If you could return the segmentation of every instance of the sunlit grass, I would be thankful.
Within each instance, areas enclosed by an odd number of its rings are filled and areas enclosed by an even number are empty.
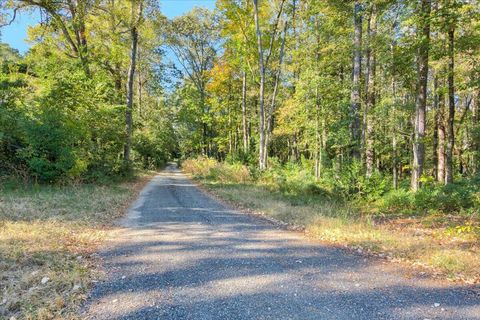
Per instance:
[[[107,185],[32,186],[0,191],[0,318],[34,319],[75,318],[76,308],[83,299],[90,285],[96,250],[108,234],[113,222],[122,215],[144,181],[139,180],[135,182]]]
[[[373,214],[364,214],[358,203],[354,205],[339,201],[329,200],[324,197],[312,195],[289,196],[252,183],[246,184],[225,184],[209,180],[202,180],[203,184],[220,197],[246,208],[252,209],[274,218],[290,224],[305,227],[306,233],[312,237],[338,245],[347,246],[363,253],[380,256],[387,259],[405,261],[429,268],[436,273],[440,273],[449,278],[460,279],[471,282],[480,280],[480,243],[477,233],[451,233],[451,224],[457,220],[451,217],[441,217],[424,216],[404,218],[400,216],[396,218],[378,219]],[[458,224],[464,223],[461,219]]]

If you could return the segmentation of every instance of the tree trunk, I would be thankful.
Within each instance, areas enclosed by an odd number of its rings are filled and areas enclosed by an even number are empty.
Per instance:
[[[394,189],[398,189],[399,171],[398,164],[397,139],[398,141],[397,134],[397,120],[396,107],[397,99],[396,80],[395,82],[396,76],[396,70],[394,66],[391,71],[392,79],[391,88],[393,100],[392,117],[393,123],[392,121],[393,126],[391,127],[392,133],[392,184]],[[392,42],[390,47],[391,51],[391,56],[393,62],[395,58],[394,54],[396,45],[396,42],[395,38]],[[393,25],[396,26],[396,23]]]
[[[275,74],[274,88],[273,89],[270,106],[267,112],[266,119],[265,145],[264,159],[264,163],[267,163],[268,155],[269,138],[273,130],[273,124],[274,126],[273,118],[274,110],[275,112],[276,98],[278,93],[278,89],[281,76],[281,70],[283,62],[284,53],[286,36],[287,31],[289,23],[285,22],[283,33],[282,41],[280,51],[278,68]]]
[[[202,119],[202,142],[203,146],[202,151],[204,155],[208,157],[211,156],[210,147],[208,124],[206,123],[204,119]],[[205,89],[202,85],[200,88],[199,86],[200,100],[200,107],[204,116],[208,113],[206,112],[205,107]]]
[[[265,121],[264,98],[264,84],[265,80],[264,57],[259,19],[258,10],[258,0],[253,0],[254,8],[254,17],[256,29],[257,43],[258,47],[259,63],[260,83],[259,88],[259,151],[259,166],[260,170],[265,170],[267,165],[265,155],[266,151],[265,136]]]
[[[432,175],[435,180],[437,180],[438,168],[438,156],[437,152],[438,146],[438,136],[439,120],[438,99],[439,101],[438,86],[438,77],[436,74],[434,77],[433,93],[434,97],[433,103],[434,123],[432,149],[433,168]]]
[[[361,106],[360,95],[360,77],[362,53],[362,6],[359,0],[355,0],[354,9],[354,47],[353,70],[353,74],[351,94],[351,123],[352,149],[351,154],[356,159],[360,159],[360,152],[359,148],[361,142],[359,112]]]
[[[137,83],[138,89],[137,87],[138,93],[138,114],[141,119],[143,116],[143,112],[142,108],[143,108],[142,102],[143,90],[143,86],[141,70],[139,69],[137,73],[138,82]],[[141,57],[140,50],[137,54],[138,60],[141,61]]]
[[[316,99],[315,122],[315,177],[318,181],[321,176],[322,156],[322,145],[320,129],[320,109],[321,109],[319,96],[318,87],[316,89]]]
[[[472,141],[471,145],[472,151],[472,174],[477,175],[480,164],[480,156],[479,127],[479,123],[480,95],[480,91],[479,89],[476,95],[476,99],[473,103],[472,110]]]
[[[375,106],[376,100],[376,90],[375,86],[376,68],[376,56],[374,51],[372,48],[372,41],[376,36],[376,7],[373,5],[368,23],[369,52],[368,55],[369,62],[368,63],[368,69],[366,83],[367,81],[366,95],[367,95],[365,111],[365,153],[366,177],[370,178],[373,172],[374,156],[373,125],[373,121],[371,113]]]
[[[132,119],[133,101],[134,79],[135,73],[137,52],[138,38],[138,31],[136,26],[133,26],[130,31],[131,35],[130,65],[128,70],[127,89],[126,114],[125,113],[126,127],[126,140],[124,148],[124,159],[128,166],[130,160],[132,133],[133,123]]]
[[[427,93],[428,69],[430,38],[430,22],[431,0],[422,0],[421,3],[419,28],[420,44],[418,49],[417,62],[417,91],[415,111],[414,130],[412,175],[411,180],[411,190],[416,191],[420,188],[421,184],[420,180],[423,173],[424,165],[425,145],[424,141],[425,135],[425,124]]]
[[[449,103],[447,123],[447,143],[446,150],[445,185],[453,183],[453,154],[455,138],[454,135],[455,102],[454,74],[454,43],[455,37],[454,28],[453,24],[452,24],[448,33],[448,41],[449,39],[448,52],[449,59],[448,68],[448,89]]]
[[[398,166],[397,161],[398,163],[397,156],[397,138],[395,132],[392,137],[392,157],[393,161],[392,170],[393,179],[392,184],[393,182],[393,188],[396,189],[398,188]]]
[[[438,182],[444,183],[445,179],[445,137],[446,135],[445,130],[444,119],[445,99],[443,93],[439,93],[438,97],[437,126],[437,134],[438,138],[437,151],[437,174],[436,174]]]
[[[246,73],[247,72],[243,71],[242,76],[242,115],[243,137],[243,150],[245,154],[247,154],[249,150],[249,140],[248,136],[247,119],[247,108],[246,104],[247,94],[247,80]]]

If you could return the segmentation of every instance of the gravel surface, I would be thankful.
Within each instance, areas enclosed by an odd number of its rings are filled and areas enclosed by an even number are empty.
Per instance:
[[[412,273],[395,264],[369,259],[311,241],[299,233],[284,230],[265,221],[242,213],[218,202],[201,191],[174,166],[170,166],[147,185],[123,222],[124,227],[101,253],[106,273],[104,279],[96,284],[81,314],[88,319],[395,319],[480,319],[480,298],[475,292],[475,288],[435,281]]]

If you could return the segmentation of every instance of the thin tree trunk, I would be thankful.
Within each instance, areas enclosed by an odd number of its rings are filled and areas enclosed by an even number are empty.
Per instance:
[[[443,93],[439,93],[438,98],[438,119],[437,123],[438,127],[437,132],[438,139],[437,152],[437,181],[443,183],[444,183],[445,179],[445,137],[446,137],[444,121],[445,98]]]
[[[398,164],[397,143],[397,116],[396,112],[397,94],[395,78],[396,76],[396,71],[393,67],[391,71],[392,80],[391,87],[393,99],[392,118],[393,122],[392,131],[392,180],[393,188],[396,189],[398,188],[399,172]],[[391,56],[393,62],[395,58],[394,54],[396,45],[396,40],[394,39],[391,44]],[[393,27],[395,28],[397,23],[395,21]]]
[[[437,155],[438,143],[439,114],[438,105],[438,77],[436,74],[434,77],[433,94],[434,98],[433,102],[434,122],[433,136],[432,147],[432,152],[433,166],[432,175],[435,180],[437,180],[438,166],[438,153]]]
[[[455,138],[454,135],[455,102],[454,74],[454,42],[455,38],[454,27],[452,24],[448,33],[448,37],[449,41],[448,50],[449,59],[448,68],[448,87],[449,103],[447,123],[447,137],[446,156],[445,179],[445,184],[453,183],[453,154]]]
[[[264,84],[265,80],[264,57],[259,19],[258,10],[258,0],[253,0],[254,8],[254,17],[256,29],[257,43],[258,47],[259,63],[260,82],[259,89],[259,137],[259,166],[260,170],[266,169],[265,152],[266,152],[265,137],[265,121],[264,98]]]
[[[232,123],[232,111],[230,107],[228,109],[228,122],[229,140],[229,153],[230,155],[233,154],[233,140]],[[229,100],[231,100],[231,96],[230,95]]]
[[[142,118],[143,116],[143,109],[142,111],[143,106],[142,104],[143,88],[142,77],[141,70],[140,70],[136,73],[138,73],[138,84],[137,82],[138,89],[138,103],[139,117]],[[139,62],[140,60],[141,62],[141,57],[140,50],[137,54]]]
[[[417,91],[415,112],[414,129],[413,154],[413,162],[411,182],[411,190],[416,191],[421,187],[421,177],[423,173],[424,166],[425,146],[424,140],[425,136],[425,130],[427,91],[428,71],[430,36],[430,22],[431,0],[422,0],[421,2],[419,30],[420,42],[417,59]]]
[[[354,47],[353,70],[353,74],[351,94],[351,124],[350,126],[353,146],[352,149],[352,156],[356,159],[360,159],[360,151],[359,149],[361,141],[360,132],[360,128],[359,111],[361,106],[360,95],[360,76],[361,70],[362,48],[362,6],[359,0],[355,0],[354,9]]]
[[[278,88],[281,76],[281,70],[283,62],[284,52],[285,47],[286,33],[288,28],[288,24],[289,23],[285,22],[283,33],[281,48],[280,47],[279,64],[275,76],[274,86],[272,94],[270,106],[267,112],[266,121],[265,144],[264,163],[267,163],[268,155],[269,138],[273,130],[273,116],[275,109],[276,99],[278,92]]]
[[[315,165],[314,172],[316,180],[319,180],[321,176],[322,166],[322,151],[323,147],[322,142],[322,138],[324,127],[322,122],[322,132],[320,129],[320,119],[321,109],[319,88],[317,83],[315,90]],[[320,78],[320,70],[319,66],[320,58],[320,36],[318,32],[316,39],[317,43],[316,52],[315,66],[317,73],[317,77]],[[317,32],[320,29],[319,20],[316,16],[316,26]]]
[[[202,151],[205,156],[210,157],[211,155],[210,150],[208,125],[203,119],[202,121],[202,142],[203,146]],[[207,113],[205,109],[205,89],[202,87],[199,88],[200,98],[200,107],[204,115]]]
[[[137,51],[138,39],[138,31],[136,26],[133,26],[130,31],[131,35],[130,65],[128,70],[127,89],[126,114],[125,113],[126,127],[126,140],[124,148],[124,159],[128,164],[130,161],[131,146],[133,123],[132,118],[133,104],[133,100],[134,80],[136,64]]]
[[[321,176],[322,153],[321,150],[322,150],[320,128],[320,108],[321,110],[319,97],[318,86],[315,93],[316,95],[316,99],[315,122],[315,176],[318,181]]]
[[[393,162],[392,171],[393,179],[392,184],[393,182],[393,188],[396,189],[398,188],[398,166],[397,161],[398,163],[397,156],[397,137],[395,133],[393,133],[392,140],[392,154]]]
[[[243,71],[242,76],[242,115],[243,137],[243,150],[245,154],[247,154],[249,150],[248,128],[247,127],[247,108],[246,104],[247,94],[247,80],[246,73],[247,72]]]
[[[478,90],[476,97],[476,101],[474,101],[472,108],[472,145],[471,143],[472,149],[472,171],[473,175],[477,175],[480,164],[480,145],[478,133],[479,124],[480,94],[480,90]]]
[[[372,41],[376,36],[376,7],[373,5],[368,25],[369,48],[369,52],[368,56],[369,60],[368,65],[367,80],[367,89],[366,93],[367,95],[365,111],[366,116],[365,131],[365,154],[366,176],[367,178],[371,177],[373,170],[373,166],[374,160],[373,121],[371,113],[375,106],[376,102],[376,90],[375,86],[376,68],[376,56],[374,50],[372,50]]]

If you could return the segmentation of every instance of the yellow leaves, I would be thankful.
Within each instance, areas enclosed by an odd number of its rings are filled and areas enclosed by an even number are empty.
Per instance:
[[[290,98],[283,103],[278,110],[277,115],[277,126],[274,131],[276,135],[290,134],[298,130],[298,124],[304,116],[301,104],[298,104],[294,98]]]
[[[211,79],[207,85],[207,91],[208,91],[214,94],[219,94],[227,92],[231,89],[232,85],[232,81],[234,76],[234,71],[231,65],[225,60],[218,60],[214,65],[212,69],[207,72],[208,77]]]

